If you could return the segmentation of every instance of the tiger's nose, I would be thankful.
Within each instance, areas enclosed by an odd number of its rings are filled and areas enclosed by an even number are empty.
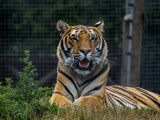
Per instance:
[[[80,49],[79,51],[83,53],[85,55],[86,55],[92,50],[88,49]]]

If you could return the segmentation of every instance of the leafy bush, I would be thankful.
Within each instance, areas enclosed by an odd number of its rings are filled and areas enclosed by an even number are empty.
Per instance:
[[[25,64],[25,66],[20,74],[20,78],[18,83],[17,84],[16,88],[12,88],[12,82],[11,78],[6,78],[7,86],[2,86],[0,83],[0,119],[13,119],[17,120],[22,119],[32,119],[34,115],[35,116],[41,117],[45,111],[49,112],[55,115],[57,114],[58,108],[55,104],[50,105],[49,100],[49,96],[51,96],[53,87],[51,89],[47,87],[44,88],[40,87],[38,89],[37,85],[37,81],[34,80],[34,77],[38,75],[36,71],[36,68],[33,66],[31,61],[29,61],[30,55],[29,51],[25,51],[25,57],[19,60]]]

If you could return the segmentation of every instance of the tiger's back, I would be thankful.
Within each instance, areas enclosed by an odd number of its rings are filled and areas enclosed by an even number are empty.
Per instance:
[[[152,108],[157,110],[160,111],[160,95],[157,94],[146,90],[139,87],[134,87],[136,88],[131,87],[127,87],[114,85],[115,86],[106,86],[106,104],[109,106],[114,107],[116,106],[121,107],[125,106],[133,109],[136,108]]]

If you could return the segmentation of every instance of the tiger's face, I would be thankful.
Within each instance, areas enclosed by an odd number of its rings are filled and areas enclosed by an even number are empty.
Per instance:
[[[59,61],[60,62],[64,65],[69,67],[73,69],[79,74],[87,75],[88,74],[95,69],[97,65],[98,65],[102,62],[106,62],[107,60],[107,54],[108,50],[107,49],[107,45],[101,33],[101,32],[103,25],[103,21],[100,21],[93,26],[85,26],[81,25],[75,26],[70,26],[66,23],[62,21],[58,21],[57,25],[57,29],[61,32],[61,36],[62,38],[59,44],[57,52],[58,57]]]

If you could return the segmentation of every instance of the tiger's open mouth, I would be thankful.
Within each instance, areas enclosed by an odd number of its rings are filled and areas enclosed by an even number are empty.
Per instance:
[[[91,68],[91,61],[90,61],[86,58],[82,59],[84,60],[79,61],[78,66],[79,69],[84,70],[90,70]]]
[[[84,58],[83,60],[79,62],[79,67],[84,68],[88,68],[90,64],[91,63],[87,60],[89,59]]]

